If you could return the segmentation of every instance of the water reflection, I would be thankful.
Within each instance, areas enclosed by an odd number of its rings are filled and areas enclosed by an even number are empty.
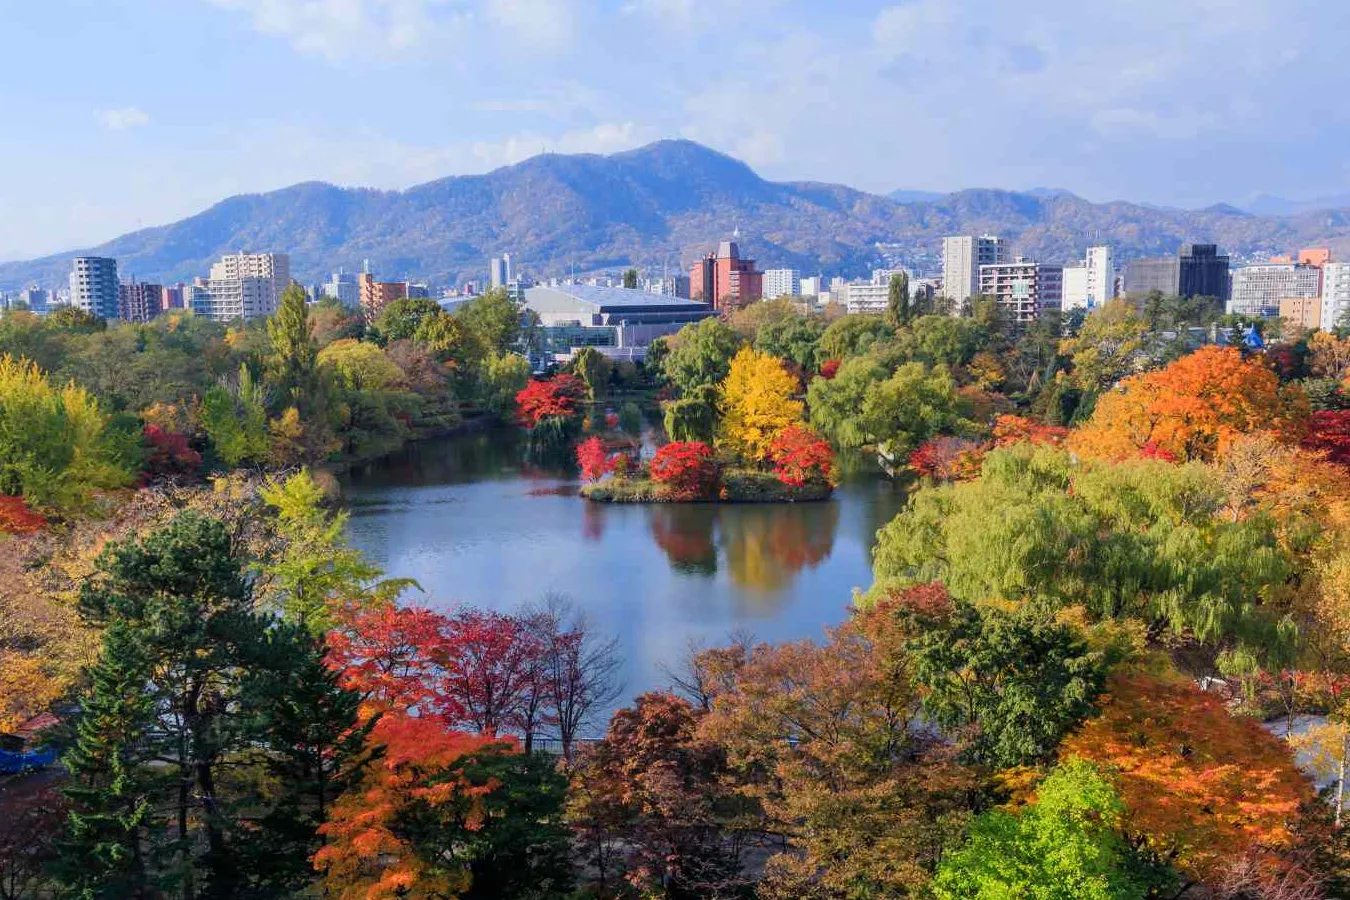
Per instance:
[[[507,612],[552,590],[568,594],[600,627],[620,639],[626,659],[627,694],[666,685],[659,665],[674,662],[689,639],[717,643],[733,630],[746,628],[768,641],[819,637],[822,627],[841,621],[854,589],[870,584],[870,552],[876,529],[895,515],[904,499],[888,482],[865,472],[848,476],[831,502],[760,505],[671,504],[593,505],[577,497],[575,476],[566,466],[528,465],[518,432],[501,430],[424,443],[380,464],[350,473],[344,480],[351,539],[394,576],[416,579],[426,591],[410,600],[439,609],[465,603]]]

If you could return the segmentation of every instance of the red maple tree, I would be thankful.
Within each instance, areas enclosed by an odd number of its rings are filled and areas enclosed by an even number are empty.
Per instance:
[[[579,377],[569,374],[560,374],[551,378],[531,380],[516,396],[517,409],[521,420],[527,427],[534,428],[545,419],[556,417],[569,418],[577,413],[579,405],[587,395],[586,385]]]
[[[1327,461],[1343,465],[1350,465],[1350,410],[1324,410],[1311,413],[1309,420],[1307,433],[1301,445],[1304,449],[1322,453]]]
[[[952,481],[975,477],[980,473],[985,448],[971,441],[951,436],[941,436],[926,441],[910,454],[908,461],[909,466],[917,475],[943,481]]]
[[[712,448],[704,442],[672,442],[660,447],[650,464],[649,470],[652,480],[665,487],[672,499],[679,500],[705,499],[712,496],[715,492],[719,478],[718,466]]]
[[[841,364],[840,359],[827,359],[821,364],[819,373],[821,377],[827,380],[831,380],[836,376]]]
[[[440,691],[460,713],[460,722],[482,734],[495,735],[504,730],[523,725],[521,718],[545,648],[541,641],[519,617],[467,608],[449,618],[444,633],[446,655],[440,681]]]
[[[828,443],[810,428],[799,425],[791,425],[778,433],[771,442],[770,457],[775,467],[775,475],[782,484],[799,487],[809,482],[831,483],[834,459],[833,451]]]
[[[167,430],[156,424],[148,424],[143,431],[143,440],[146,450],[144,476],[149,479],[179,475],[190,475],[199,471],[202,463],[202,456],[189,446],[186,434]]]
[[[613,457],[606,454],[604,442],[596,435],[582,442],[576,447],[576,458],[584,481],[595,482],[613,470]]]
[[[1060,446],[1068,436],[1068,429],[1062,427],[1047,425],[1028,418],[1005,414],[997,417],[993,431],[995,445],[1000,447],[1021,442],[1028,442],[1053,446]]]
[[[447,616],[419,607],[392,607],[362,612],[328,635],[329,665],[341,673],[343,686],[363,696],[362,713],[368,719],[385,711],[394,710],[456,723],[463,718],[463,710],[443,693],[440,676],[451,649],[447,636],[449,624]]]

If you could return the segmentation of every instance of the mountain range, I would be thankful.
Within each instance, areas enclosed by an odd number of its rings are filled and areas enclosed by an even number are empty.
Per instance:
[[[518,269],[540,276],[637,266],[653,272],[682,270],[716,243],[738,233],[742,252],[763,267],[791,266],[806,272],[861,274],[887,257],[933,269],[943,234],[994,233],[1010,238],[1017,253],[1049,262],[1072,262],[1091,243],[1113,244],[1118,259],[1174,253],[1185,241],[1212,242],[1238,256],[1255,257],[1323,243],[1343,257],[1350,252],[1350,209],[1280,208],[1280,214],[1257,214],[1225,204],[1190,211],[1121,201],[1094,204],[1063,189],[1004,190],[972,189],[946,194],[904,190],[887,197],[825,182],[768,182],[740,161],[687,140],[668,140],[608,156],[545,154],[481,175],[447,177],[396,192],[309,182],[262,194],[236,195],[179,222],[132,232],[97,246],[0,266],[0,289],[64,285],[74,255],[116,256],[122,275],[166,284],[203,275],[220,255],[240,250],[289,252],[294,277],[305,282],[321,281],[341,266],[356,272],[367,259],[379,276],[449,283],[485,277],[489,257],[510,251]]]

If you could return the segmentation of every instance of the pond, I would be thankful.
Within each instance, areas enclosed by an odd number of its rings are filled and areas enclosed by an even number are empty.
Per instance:
[[[905,495],[875,472],[848,475],[830,502],[760,505],[608,505],[588,503],[576,495],[578,481],[565,467],[530,464],[519,431],[504,430],[416,443],[400,454],[349,474],[342,485],[351,514],[350,539],[394,577],[415,578],[425,593],[410,592],[408,602],[447,610],[464,603],[508,613],[553,591],[568,596],[601,633],[618,638],[623,659],[624,701],[641,692],[670,685],[664,667],[677,666],[690,642],[714,645],[738,630],[772,642],[821,637],[823,627],[843,621],[854,590],[871,584],[870,554],[876,531],[900,510]]]

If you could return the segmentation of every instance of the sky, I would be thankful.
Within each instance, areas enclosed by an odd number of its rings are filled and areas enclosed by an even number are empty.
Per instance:
[[[610,153],[668,137],[688,137],[744,160],[767,178],[841,182],[867,190],[1061,187],[1095,200],[1121,199],[1187,207],[1248,200],[1261,193],[1306,200],[1350,191],[1350,67],[1346,60],[1350,2],[1326,0],[507,0],[0,0],[0,260],[93,245],[133,229],[175,221],[236,193],[266,191],[309,179],[389,189],[504,166],[542,151]]]

